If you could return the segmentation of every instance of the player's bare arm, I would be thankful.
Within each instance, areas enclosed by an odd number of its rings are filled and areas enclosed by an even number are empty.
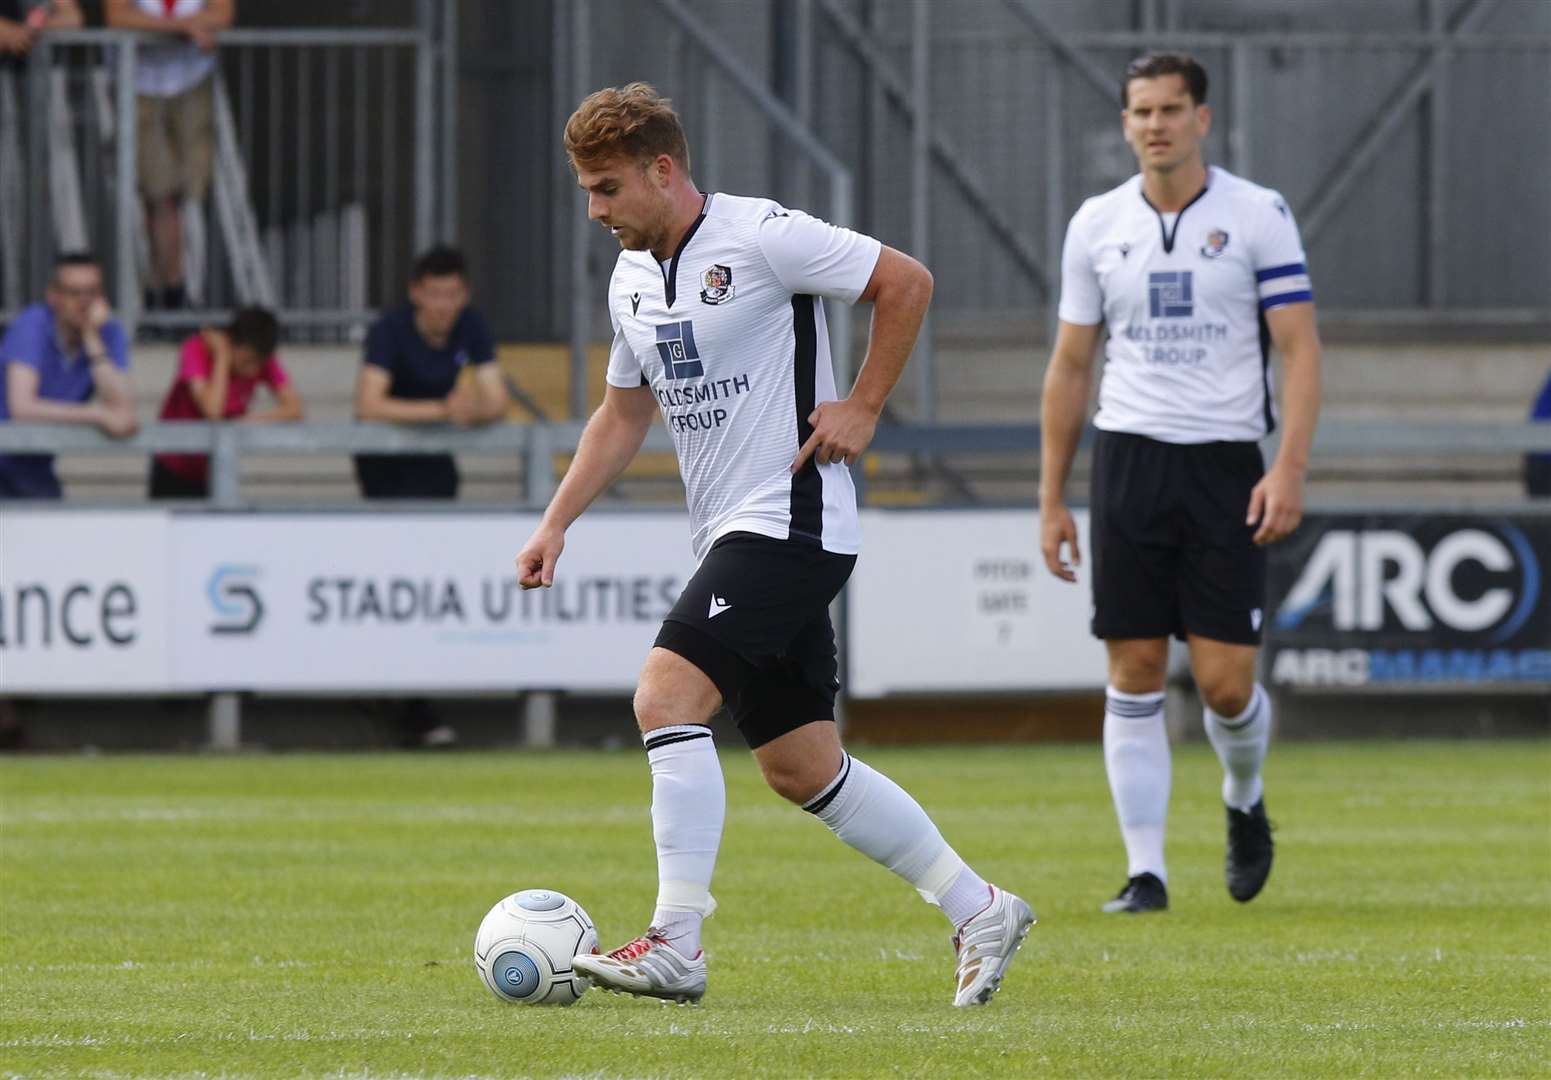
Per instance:
[[[1093,362],[1103,324],[1084,325],[1060,321],[1057,338],[1044,379],[1041,401],[1041,463],[1039,497],[1041,550],[1049,571],[1067,582],[1076,582],[1075,568],[1080,562],[1076,524],[1064,501],[1064,489],[1083,429],[1091,387]]]
[[[852,464],[871,442],[883,405],[899,378],[913,348],[935,286],[930,272],[911,256],[884,245],[870,279],[858,300],[874,304],[868,351],[848,398],[821,404],[807,418],[814,430],[790,467],[793,473],[798,472],[811,454],[819,465],[833,463]]]
[[[1246,524],[1259,524],[1252,540],[1260,546],[1278,541],[1295,530],[1302,518],[1304,482],[1320,404],[1321,352],[1313,302],[1299,302],[1266,311],[1267,325],[1283,363],[1282,402],[1283,433],[1278,454],[1270,469],[1252,491]]]
[[[649,387],[621,388],[608,384],[603,403],[588,421],[575,455],[540,524],[517,557],[518,582],[524,590],[553,584],[556,563],[563,549],[565,530],[621,472],[637,454],[659,409]]]

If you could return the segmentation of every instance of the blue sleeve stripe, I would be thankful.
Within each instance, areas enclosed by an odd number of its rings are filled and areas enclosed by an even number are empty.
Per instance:
[[[1256,281],[1261,282],[1280,277],[1306,273],[1305,263],[1291,263],[1256,271]]]
[[[1313,295],[1311,290],[1299,290],[1275,295],[1260,300],[1260,310],[1264,311],[1275,307],[1298,302],[1312,302]]]

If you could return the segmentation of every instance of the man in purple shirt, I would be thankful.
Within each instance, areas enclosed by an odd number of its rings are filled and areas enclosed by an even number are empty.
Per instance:
[[[128,339],[104,298],[102,272],[94,255],[73,252],[57,258],[44,302],[29,306],[15,318],[0,341],[0,421],[95,424],[114,437],[128,437],[138,428],[128,371]],[[63,493],[53,469],[53,455],[0,455],[0,498],[59,498]]]

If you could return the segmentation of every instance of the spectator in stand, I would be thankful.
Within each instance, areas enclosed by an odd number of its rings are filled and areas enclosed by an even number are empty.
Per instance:
[[[186,305],[182,242],[181,206],[185,198],[202,202],[210,181],[213,152],[213,76],[216,66],[215,50],[219,33],[231,27],[236,17],[235,0],[105,0],[105,22],[111,28],[161,33],[163,43],[142,45],[137,52],[137,159],[139,187],[146,206],[146,224],[151,247],[153,288],[147,294],[147,308],[177,309]]]
[[[181,349],[179,368],[163,402],[159,417],[163,421],[201,420],[205,421],[236,420],[251,423],[298,421],[303,418],[303,401],[275,352],[279,326],[273,314],[260,307],[239,308],[227,328],[206,328],[186,339]],[[205,498],[208,494],[208,456],[164,454],[154,458],[149,475],[150,498]],[[255,391],[262,383],[276,401],[272,408],[256,414],[247,413]]]
[[[463,254],[452,247],[437,247],[419,256],[412,269],[407,302],[385,312],[370,329],[356,386],[355,407],[356,419],[416,423],[451,423],[464,427],[494,422],[504,417],[510,401],[496,363],[492,336],[483,315],[472,306],[468,274]],[[459,474],[450,454],[426,455],[359,455],[355,465],[363,495],[368,498],[457,498]],[[473,368],[473,379],[459,383],[464,367]]]
[[[95,258],[83,252],[59,256],[43,302],[29,306],[14,319],[0,341],[0,421],[94,424],[115,437],[129,436],[138,428],[128,370],[128,341],[103,295],[101,270]],[[57,499],[63,497],[50,454],[0,455],[0,499]],[[0,752],[24,748],[28,734],[11,700],[0,698]]]
[[[0,62],[12,57],[21,57],[29,52],[39,33],[49,29],[74,29],[83,26],[83,16],[77,0],[0,0]]]
[[[127,337],[104,296],[101,269],[93,254],[72,252],[58,257],[43,302],[26,307],[11,323],[0,344],[0,421],[94,424],[114,437],[128,437],[138,429],[130,380]],[[0,498],[56,499],[63,497],[51,455],[0,455]]]
[[[383,313],[370,329],[356,383],[355,414],[359,420],[411,423],[451,423],[463,427],[494,422],[505,416],[509,399],[495,359],[493,340],[484,316],[472,306],[468,274],[463,254],[452,247],[436,247],[422,254],[412,266],[407,302]],[[358,480],[365,498],[457,498],[459,475],[452,455],[362,455],[355,459]],[[408,748],[439,748],[456,744],[457,731],[441,721],[428,699],[414,698],[401,702],[398,718],[401,743]],[[464,368],[472,368],[472,378],[460,381]]]

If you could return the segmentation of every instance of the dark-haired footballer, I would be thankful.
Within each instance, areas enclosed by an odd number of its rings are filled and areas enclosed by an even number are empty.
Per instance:
[[[1043,385],[1040,508],[1042,554],[1052,574],[1074,582],[1078,534],[1062,494],[1086,414],[1094,353],[1107,328],[1106,361],[1100,387],[1091,483],[1093,631],[1107,646],[1109,674],[1104,725],[1104,756],[1128,861],[1128,882],[1103,910],[1136,913],[1167,908],[1164,836],[1172,766],[1164,719],[1164,686],[1170,635],[1188,641],[1192,672],[1205,704],[1205,730],[1223,765],[1227,825],[1226,882],[1233,899],[1247,902],[1260,892],[1270,872],[1273,851],[1260,774],[1271,731],[1271,705],[1255,674],[1266,593],[1266,547],[1294,531],[1302,517],[1304,476],[1318,412],[1321,355],[1306,259],[1292,214],[1279,194],[1203,162],[1201,145],[1210,130],[1206,71],[1188,55],[1164,53],[1144,56],[1130,64],[1120,85],[1123,130],[1141,166],[1138,176],[1085,202],[1070,222],[1063,252],[1058,335]],[[1279,425],[1269,356],[1272,343],[1282,358],[1281,443],[1275,462],[1265,471],[1258,443]]]

